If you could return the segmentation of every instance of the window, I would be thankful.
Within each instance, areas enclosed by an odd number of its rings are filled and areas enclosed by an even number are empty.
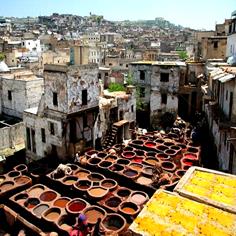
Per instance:
[[[35,130],[33,129],[31,129],[32,145],[32,149],[34,150],[32,150],[35,154],[36,152],[36,148],[35,135]]]
[[[163,82],[169,82],[169,73],[161,73],[160,76],[160,81]]]
[[[98,79],[101,79],[101,73],[98,73]]]
[[[215,49],[218,48],[218,42],[216,41],[217,42],[212,42],[214,43],[214,47]]]
[[[87,114],[85,112],[83,115],[83,128],[86,128],[88,126],[87,121]]]
[[[46,139],[45,130],[44,128],[41,128],[41,138],[43,143],[46,143]]]
[[[54,106],[58,106],[58,94],[55,92],[53,92],[53,104]]]
[[[123,120],[123,110],[120,110],[119,113],[119,119],[122,120]]]
[[[227,137],[226,131],[224,134],[224,145],[226,145]]]
[[[167,94],[161,94],[161,103],[163,104],[167,104]]]
[[[132,105],[131,108],[131,112],[134,112],[134,105]]]
[[[87,105],[87,90],[82,90],[82,105]]]
[[[228,98],[228,89],[226,92],[226,101]]]
[[[55,135],[55,130],[54,123],[50,122],[50,133],[53,135]]]
[[[145,80],[145,72],[144,71],[140,71],[140,80]]]
[[[145,97],[145,88],[144,87],[140,87],[140,97]]]
[[[27,145],[27,149],[30,150],[31,150],[31,146],[30,135],[30,128],[28,127],[26,127],[26,135]]]
[[[8,100],[11,101],[12,99],[12,91],[8,90]]]

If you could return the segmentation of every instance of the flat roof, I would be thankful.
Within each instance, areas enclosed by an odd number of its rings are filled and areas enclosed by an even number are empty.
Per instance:
[[[186,66],[186,63],[185,62],[175,61],[136,61],[138,62],[133,62],[129,64],[135,64],[133,65],[137,64],[156,65],[163,65],[178,66]]]
[[[29,108],[23,111],[29,113],[36,115],[37,115],[38,109],[38,107],[32,107],[34,108]]]

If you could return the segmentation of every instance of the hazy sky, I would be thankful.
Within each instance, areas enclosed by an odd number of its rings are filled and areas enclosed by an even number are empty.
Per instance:
[[[187,27],[191,27],[197,29],[214,29],[215,23],[222,23],[225,18],[230,18],[231,14],[236,8],[236,0],[0,0],[0,16],[13,16],[22,17],[29,16],[50,15],[54,12],[75,14],[83,16],[89,15],[90,12],[103,15],[107,20],[121,20],[128,19],[132,20],[145,19],[153,19],[156,17],[162,17],[176,24],[180,24]]]

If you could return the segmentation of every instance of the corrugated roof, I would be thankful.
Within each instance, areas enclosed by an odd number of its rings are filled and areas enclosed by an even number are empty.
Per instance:
[[[220,78],[219,81],[222,83],[228,82],[229,81],[234,78],[235,78],[235,75],[231,74],[226,74],[226,75]]]

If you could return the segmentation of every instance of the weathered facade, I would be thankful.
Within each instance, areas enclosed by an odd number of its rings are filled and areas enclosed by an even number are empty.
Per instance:
[[[22,69],[18,70],[12,70],[9,72],[5,72],[0,74],[0,112],[7,115],[23,119],[23,112],[25,109],[37,106],[40,100],[44,88],[43,83],[44,83],[43,79],[36,76],[30,71]]]
[[[131,63],[131,72],[134,78],[134,82],[138,87],[139,99],[141,99],[142,109],[146,110],[146,121],[150,120],[151,125],[153,128],[157,127],[160,116],[167,112],[178,113],[178,100],[179,86],[181,78],[185,76],[186,67],[185,63],[179,62],[144,62]]]
[[[235,137],[236,115],[236,99],[234,95],[236,91],[236,86],[235,82],[236,76],[236,69],[228,67],[221,69],[217,68],[211,72],[209,77],[208,88],[207,88],[210,92],[211,101],[205,104],[205,111],[207,115],[210,130],[214,138],[214,142],[216,146],[219,165],[220,170],[236,174],[236,152],[235,154],[236,146]]]
[[[45,83],[45,93],[42,97],[38,108],[30,109],[26,110],[24,114],[24,121],[26,128],[26,135],[27,157],[31,159],[35,159],[44,157],[50,155],[59,157],[61,159],[72,157],[82,148],[80,144],[91,146],[95,142],[94,137],[94,125],[98,112],[98,98],[99,94],[98,75],[98,67],[94,65],[65,66],[59,65],[45,65],[44,73]]]

